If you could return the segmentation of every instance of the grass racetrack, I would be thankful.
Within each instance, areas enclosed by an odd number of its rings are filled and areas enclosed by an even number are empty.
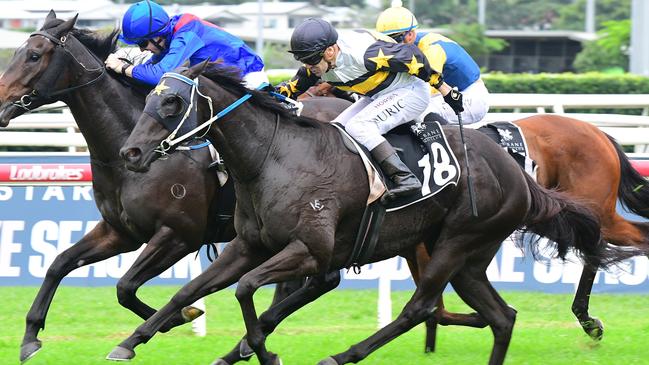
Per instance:
[[[503,292],[504,299],[519,310],[506,364],[649,364],[649,295],[613,295],[593,294],[590,313],[604,321],[605,327],[604,340],[598,344],[589,339],[578,326],[570,310],[573,295]],[[44,347],[27,364],[73,365],[116,364],[103,359],[111,349],[130,334],[141,323],[141,319],[119,305],[113,287],[87,288],[62,286],[55,297],[44,330],[39,337]],[[267,341],[268,349],[279,354],[285,365],[315,364],[325,357],[344,351],[351,345],[371,335],[376,329],[376,291],[338,290],[328,294],[287,319]],[[207,337],[197,337],[192,333],[190,324],[177,328],[166,334],[158,334],[148,343],[136,348],[137,357],[130,364],[181,365],[208,365],[218,356],[230,350],[245,332],[233,289],[207,297]],[[424,326],[420,325],[369,356],[362,364],[487,364],[493,338],[490,330],[454,327],[439,327],[437,353],[423,354]],[[24,330],[25,316],[39,288],[33,287],[0,287],[0,365],[19,364],[19,348]],[[165,303],[179,287],[153,286],[140,289],[140,297],[156,308]],[[259,314],[271,301],[272,289],[261,289],[255,297]],[[411,292],[392,292],[395,316],[410,296]],[[446,295],[447,308],[458,311],[470,311],[454,294]],[[259,364],[254,357],[249,364]]]

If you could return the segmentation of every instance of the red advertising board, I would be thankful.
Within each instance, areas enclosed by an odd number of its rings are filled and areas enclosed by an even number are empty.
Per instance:
[[[64,184],[89,184],[92,180],[92,172],[89,164],[43,163],[45,164],[29,163],[4,163],[0,165],[0,181],[4,184],[49,184],[53,185]]]

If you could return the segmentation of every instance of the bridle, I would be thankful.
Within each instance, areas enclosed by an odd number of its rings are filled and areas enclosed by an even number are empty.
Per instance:
[[[192,79],[186,77],[178,73],[172,72],[168,72],[163,75],[161,82],[166,78],[170,78],[175,79],[191,87],[190,102],[184,101],[189,105],[184,114],[181,120],[168,137],[161,141],[155,151],[160,154],[164,155],[175,146],[189,138],[194,137],[202,130],[204,130],[203,137],[215,121],[223,117],[238,107],[253,96],[248,92],[215,115],[212,104],[212,99],[199,91],[198,78]],[[210,118],[183,135],[176,137],[179,131],[185,122],[189,117],[191,113],[196,113],[195,100],[195,94],[207,100],[210,108]],[[256,89],[261,89],[267,86],[265,82]]]
[[[21,96],[19,100],[12,103],[13,106],[19,107],[27,111],[31,111],[30,106],[36,101],[48,101],[57,96],[71,92],[92,85],[101,79],[106,73],[106,69],[103,62],[93,53],[80,43],[77,39],[70,35],[65,35],[57,38],[50,34],[43,31],[38,31],[31,34],[30,37],[41,36],[55,44],[54,54],[50,63],[41,77],[34,86],[32,91],[25,95]],[[60,90],[50,91],[49,87],[55,84],[61,75],[60,68],[56,66],[65,62],[69,56],[87,72],[100,72],[97,76],[86,83],[65,88]],[[91,55],[97,66],[96,68],[87,68],[70,50],[71,46],[81,48]],[[74,41],[71,45],[70,40]],[[55,56],[62,55],[59,57]]]

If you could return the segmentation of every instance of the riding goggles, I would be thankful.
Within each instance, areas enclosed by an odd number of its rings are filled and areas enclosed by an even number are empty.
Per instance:
[[[141,49],[143,49],[147,47],[149,43],[149,39],[141,39],[136,42],[137,46]]]
[[[294,58],[298,61],[310,66],[317,65],[322,59],[324,55],[324,51],[317,51],[306,55],[302,55],[294,54]]]

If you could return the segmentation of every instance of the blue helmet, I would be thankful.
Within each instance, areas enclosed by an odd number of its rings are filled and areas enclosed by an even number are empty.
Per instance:
[[[122,21],[122,33],[119,39],[128,44],[136,44],[142,41],[150,39],[168,33],[168,29],[170,22],[169,16],[161,6],[154,2],[147,0],[132,4],[124,15]]]

